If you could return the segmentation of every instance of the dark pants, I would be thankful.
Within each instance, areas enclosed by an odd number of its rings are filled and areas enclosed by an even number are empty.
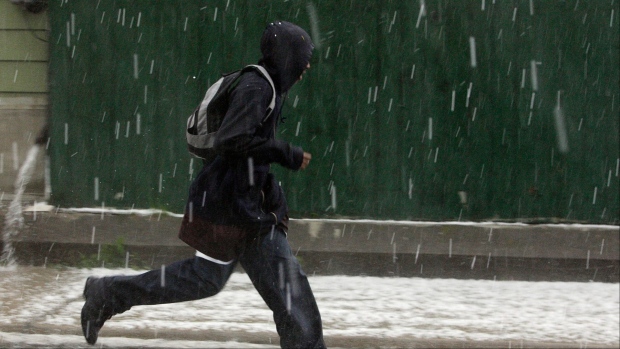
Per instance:
[[[315,299],[306,276],[292,253],[284,232],[278,228],[274,231],[248,242],[236,261],[228,265],[218,264],[199,257],[176,262],[162,268],[133,276],[113,276],[100,279],[104,286],[106,302],[109,301],[115,313],[121,313],[136,305],[161,304],[195,300],[213,296],[223,289],[237,262],[241,263],[256,289],[273,313],[282,348],[324,348],[321,318]]]

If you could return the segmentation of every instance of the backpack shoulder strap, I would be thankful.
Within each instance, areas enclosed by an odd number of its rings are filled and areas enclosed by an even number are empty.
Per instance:
[[[274,110],[275,109],[276,99],[276,91],[274,83],[269,74],[265,68],[259,65],[249,65],[245,67],[247,68],[252,68],[258,70],[269,83],[271,85],[273,93],[271,102],[270,103],[268,108],[269,110],[266,115],[266,116],[263,120],[263,122],[268,118]]]

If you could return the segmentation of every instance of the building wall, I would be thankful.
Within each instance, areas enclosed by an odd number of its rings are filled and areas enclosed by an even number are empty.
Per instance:
[[[617,223],[620,209],[618,194],[618,108],[620,104],[618,42],[619,2],[550,1],[480,2],[442,0],[417,2],[367,0],[342,2],[268,1],[156,2],[147,8],[137,2],[99,2],[95,9],[87,2],[50,2],[52,127],[51,158],[52,202],[61,206],[154,207],[182,212],[189,183],[201,167],[186,151],[184,128],[186,117],[198,104],[205,90],[220,74],[259,60],[258,40],[266,23],[275,19],[291,20],[308,29],[317,45],[310,70],[302,82],[290,91],[283,113],[287,118],[277,135],[313,153],[312,165],[304,172],[289,172],[274,165],[295,216],[436,220],[577,221]]]
[[[14,186],[19,169],[25,160],[29,150],[46,121],[48,113],[48,79],[49,49],[48,36],[49,30],[47,12],[35,14],[27,11],[9,1],[0,1],[0,194],[3,200],[11,199],[14,190]],[[26,192],[37,197],[43,196],[44,177],[43,154],[37,160],[37,166],[30,184],[26,187]]]

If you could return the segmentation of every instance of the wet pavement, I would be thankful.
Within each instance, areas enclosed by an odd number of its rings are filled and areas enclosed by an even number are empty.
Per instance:
[[[620,342],[619,283],[543,282],[370,277],[352,276],[315,276],[309,278],[323,317],[326,344],[337,348],[617,348]],[[141,272],[130,269],[95,269],[26,267],[0,267],[0,347],[19,348],[259,348],[277,348],[278,338],[270,313],[244,273],[234,273],[225,289],[214,297],[197,301],[164,305],[136,307],[109,320],[101,331],[98,343],[94,346],[88,346],[81,335],[79,315],[83,302],[81,295],[85,278],[90,275],[131,274]]]

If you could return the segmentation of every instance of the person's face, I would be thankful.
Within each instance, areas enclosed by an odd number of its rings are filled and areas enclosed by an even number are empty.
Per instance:
[[[299,78],[299,81],[301,81],[305,72],[310,68],[310,63],[308,63],[305,70],[302,73]]]

